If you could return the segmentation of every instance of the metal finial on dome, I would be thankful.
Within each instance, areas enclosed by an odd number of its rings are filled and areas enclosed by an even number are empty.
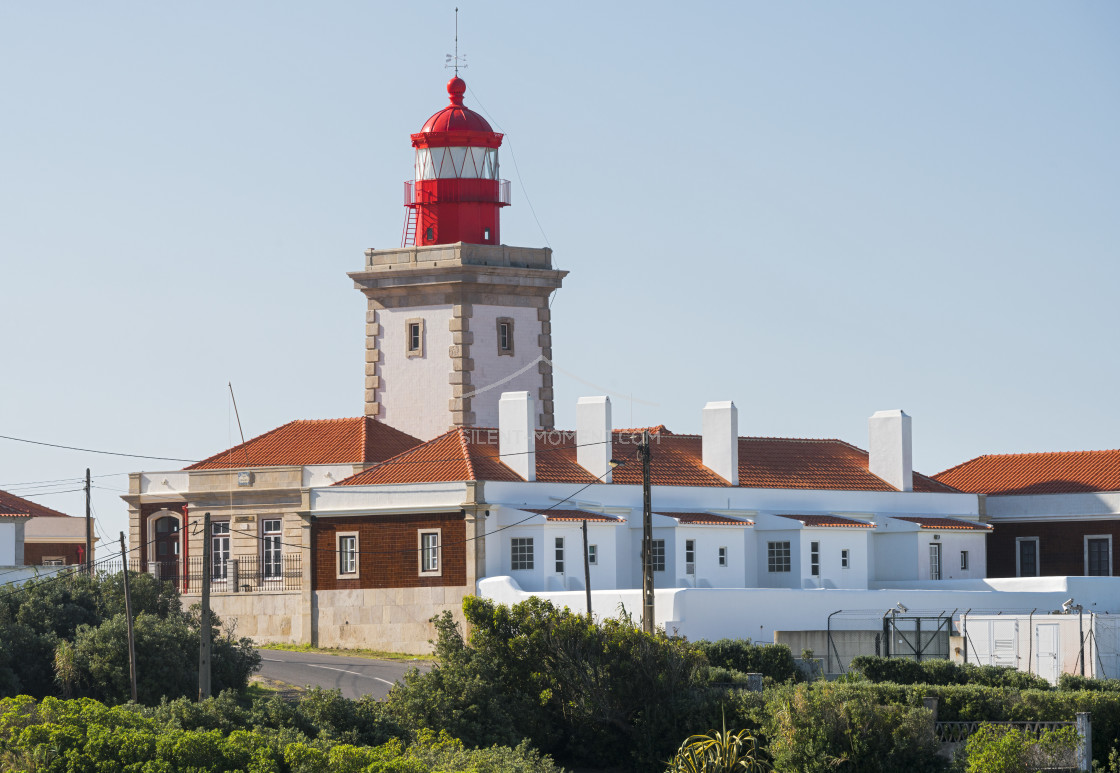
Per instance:
[[[467,68],[466,55],[460,56],[458,53],[458,9],[456,6],[455,11],[455,51],[454,55],[448,53],[445,58],[445,68],[454,68],[456,77],[460,68]]]

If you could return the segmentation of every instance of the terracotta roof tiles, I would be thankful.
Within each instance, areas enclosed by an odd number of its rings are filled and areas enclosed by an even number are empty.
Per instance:
[[[938,481],[968,492],[1001,495],[1055,494],[1109,491],[1120,491],[1120,450],[984,455],[942,472],[935,476]]]
[[[298,420],[290,422],[243,443],[184,468],[190,470],[275,466],[365,463],[382,461],[420,444],[420,440],[369,417],[319,420]]]
[[[4,491],[0,491],[0,517],[72,517],[66,514]]]
[[[738,519],[706,512],[662,512],[658,511],[657,514],[674,518],[682,525],[706,525],[749,526],[753,525],[753,521],[746,519]]]
[[[914,523],[924,529],[945,530],[958,530],[989,531],[993,528],[986,524],[958,519],[935,517],[910,517],[892,516],[895,520],[899,520]]]
[[[567,509],[529,509],[526,511],[544,516],[548,521],[563,522],[580,522],[584,520],[591,522],[603,522],[618,523],[624,520],[615,516],[587,511]]]
[[[866,522],[835,515],[813,515],[791,514],[774,514],[780,517],[800,521],[804,526],[823,527],[871,528],[875,528],[874,524]]]

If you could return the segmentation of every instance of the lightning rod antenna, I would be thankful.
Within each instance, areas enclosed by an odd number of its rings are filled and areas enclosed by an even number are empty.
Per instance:
[[[459,68],[467,68],[466,55],[460,57],[458,53],[458,13],[459,9],[455,7],[455,25],[454,54],[447,54],[445,58],[445,68],[454,68],[456,78],[459,73]]]

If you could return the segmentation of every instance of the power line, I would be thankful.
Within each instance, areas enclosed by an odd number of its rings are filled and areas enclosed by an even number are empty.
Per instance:
[[[127,453],[84,448],[14,437],[12,436],[0,435],[0,439],[4,439],[19,442],[68,450],[107,455],[166,461],[174,461],[194,463],[200,460],[197,460]]]

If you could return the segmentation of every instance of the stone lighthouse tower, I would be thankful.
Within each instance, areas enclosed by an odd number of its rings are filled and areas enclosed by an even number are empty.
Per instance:
[[[424,440],[458,426],[496,426],[501,392],[528,391],[536,400],[539,428],[553,428],[552,355],[549,297],[568,273],[552,269],[551,249],[512,247],[500,244],[500,210],[510,203],[510,182],[500,179],[498,154],[502,139],[482,116],[464,106],[465,82],[457,76],[448,81],[449,104],[429,118],[411,139],[415,152],[415,177],[404,185],[407,214],[401,249],[366,250],[364,269],[348,274],[367,298],[365,390],[365,414]]]

